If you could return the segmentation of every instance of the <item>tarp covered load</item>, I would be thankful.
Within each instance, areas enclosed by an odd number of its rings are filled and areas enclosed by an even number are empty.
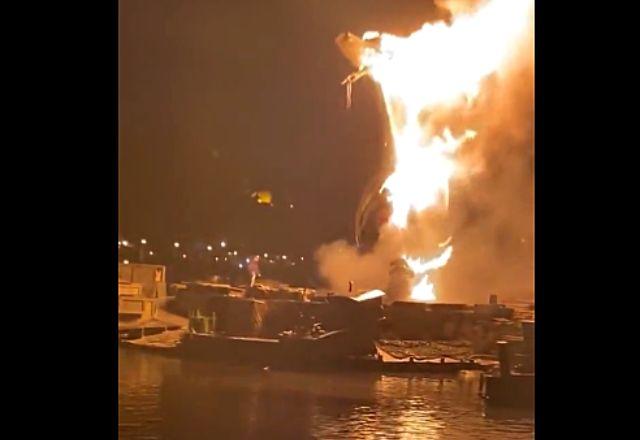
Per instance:
[[[210,299],[207,309],[207,313],[215,313],[216,317],[216,326],[215,331],[230,336],[260,336],[262,332],[263,324],[267,309],[266,302],[247,298],[219,297]]]

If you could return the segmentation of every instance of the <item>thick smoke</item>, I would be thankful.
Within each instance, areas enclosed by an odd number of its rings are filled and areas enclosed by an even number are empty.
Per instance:
[[[449,114],[449,123],[458,122],[464,127],[471,127],[477,131],[478,137],[462,147],[458,161],[468,173],[451,182],[452,202],[449,213],[455,242],[454,257],[440,273],[439,296],[445,301],[484,301],[491,292],[505,298],[533,299],[534,255],[534,78],[533,29],[528,29],[527,38],[520,42],[515,50],[516,55],[504,70],[487,79],[475,105],[467,112],[458,113],[459,121]]]
[[[504,69],[485,79],[479,95],[470,108],[463,103],[456,109],[449,108],[429,114],[430,129],[437,130],[449,125],[454,135],[459,135],[466,129],[476,130],[477,137],[463,145],[457,154],[461,172],[452,179],[449,210],[429,210],[413,217],[404,233],[383,225],[376,244],[366,252],[343,240],[321,246],[316,253],[319,271],[331,288],[340,293],[347,293],[349,281],[354,281],[356,290],[377,288],[387,291],[391,299],[408,299],[410,288],[406,271],[399,269],[398,260],[402,253],[431,257],[441,250],[437,245],[452,235],[453,256],[447,265],[430,276],[436,287],[438,300],[446,302],[484,302],[492,292],[504,299],[533,299],[533,225],[534,219],[533,188],[533,124],[534,120],[533,31],[529,28],[526,38],[517,43],[514,56]],[[462,1],[448,2],[438,1],[438,7],[448,5],[452,13],[465,12],[479,2]],[[429,254],[424,255],[424,249],[430,249]]]

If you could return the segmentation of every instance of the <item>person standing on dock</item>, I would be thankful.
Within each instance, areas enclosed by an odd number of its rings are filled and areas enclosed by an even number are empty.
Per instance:
[[[259,261],[260,257],[259,255],[255,255],[251,260],[247,267],[249,272],[251,273],[251,279],[250,286],[253,287],[255,283],[257,276],[260,276],[259,265]]]

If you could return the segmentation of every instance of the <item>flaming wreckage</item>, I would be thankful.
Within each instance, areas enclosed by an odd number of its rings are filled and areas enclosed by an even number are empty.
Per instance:
[[[380,34],[376,32],[366,32],[362,39],[349,32],[339,34],[335,41],[341,52],[358,70],[357,70],[346,77],[341,84],[346,86],[347,100],[347,108],[351,107],[351,99],[352,85],[361,78],[369,74],[369,69],[361,64],[361,58],[364,53],[368,51],[381,52],[381,43]]]
[[[377,241],[379,228],[389,220],[391,209],[386,193],[379,191],[388,175],[387,169],[383,172],[374,178],[363,195],[356,213],[355,230],[355,239],[358,246],[369,248]],[[340,84],[346,87],[346,104],[349,109],[351,104],[352,85],[361,78],[369,74],[369,68],[362,65],[361,60],[363,54],[367,51],[381,52],[381,43],[380,34],[376,32],[367,32],[362,39],[348,31],[339,35],[334,41],[343,55],[357,70],[350,74]]]

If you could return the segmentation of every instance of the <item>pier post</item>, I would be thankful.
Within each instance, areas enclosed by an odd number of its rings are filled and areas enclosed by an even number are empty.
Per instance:
[[[509,351],[509,345],[507,341],[497,341],[498,350],[498,354],[500,365],[500,369],[501,377],[509,377],[511,374],[511,369]]]

